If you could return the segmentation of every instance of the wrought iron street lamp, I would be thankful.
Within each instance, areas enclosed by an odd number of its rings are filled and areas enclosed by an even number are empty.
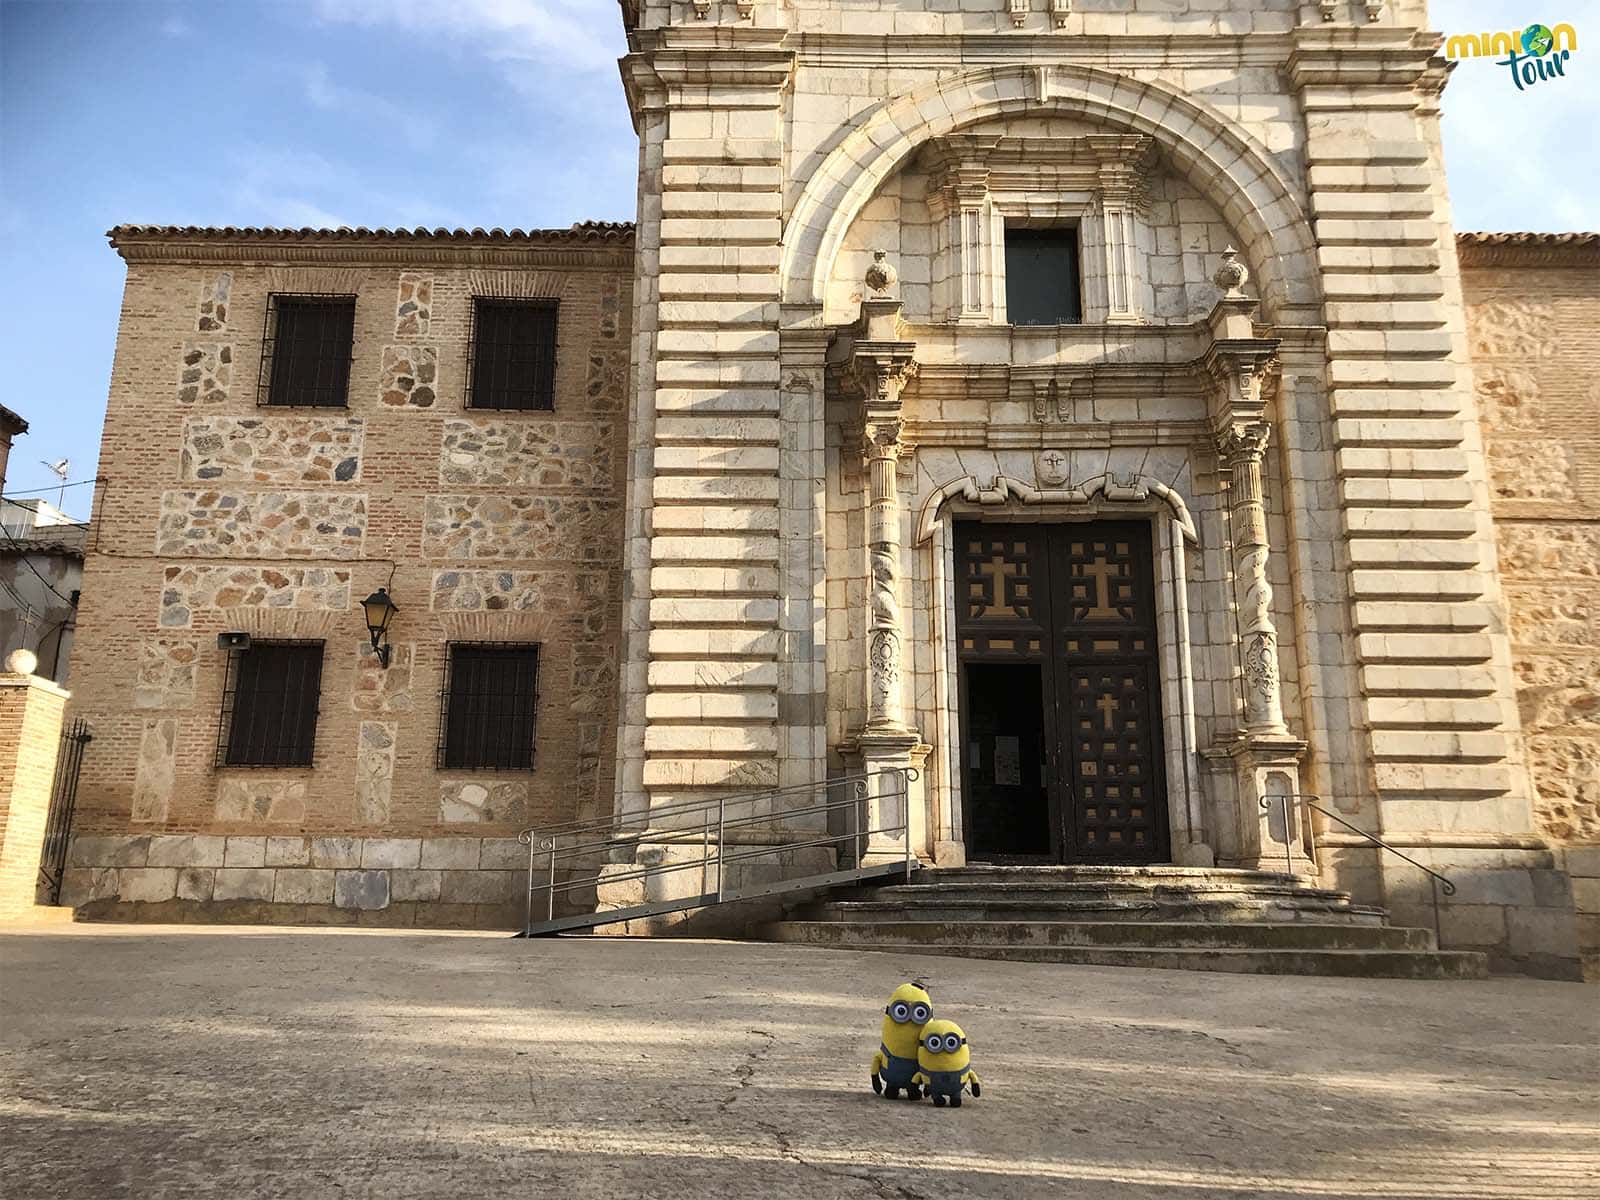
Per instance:
[[[390,664],[391,650],[385,635],[397,609],[385,587],[381,587],[362,602],[367,626],[373,647],[382,668],[387,669]]]

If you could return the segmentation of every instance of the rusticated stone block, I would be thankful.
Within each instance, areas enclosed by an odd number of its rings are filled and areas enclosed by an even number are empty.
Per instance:
[[[1469,309],[1468,329],[1471,352],[1474,358],[1503,358],[1529,362],[1552,356],[1557,349],[1556,332],[1557,326],[1555,308],[1550,303],[1516,300],[1493,300],[1472,305]]]
[[[442,838],[424,838],[421,842],[421,866],[426,869],[474,870],[478,868],[480,855],[480,839],[471,837],[446,837]]]
[[[277,417],[193,417],[184,423],[181,478],[198,482],[235,482],[275,484],[348,483],[359,479],[365,428],[363,417],[329,417],[299,414]]]
[[[389,667],[383,667],[369,640],[360,643],[356,651],[357,662],[351,703],[357,712],[369,714],[410,711],[413,704],[412,682],[414,647],[409,643],[392,643]]]
[[[175,718],[160,718],[145,721],[136,770],[132,802],[132,817],[133,821],[158,822],[166,819],[176,774],[178,723]]]
[[[276,872],[273,899],[278,903],[327,905],[333,902],[335,887],[335,871],[326,869],[281,869]]]
[[[339,908],[365,910],[378,910],[387,908],[390,903],[390,873],[386,870],[340,870],[336,872],[334,904]]]
[[[393,901],[436,901],[440,899],[442,873],[437,870],[421,870],[399,869],[391,872],[391,891]]]
[[[63,874],[60,896],[60,904],[67,907],[79,907],[96,900],[116,898],[118,891],[118,872],[115,868],[103,867],[68,867]]]
[[[444,485],[543,488],[609,489],[612,485],[614,429],[611,424],[549,420],[534,421],[469,418],[447,420],[444,425],[439,476]]]
[[[351,837],[318,837],[311,840],[310,860],[312,867],[335,868],[357,868],[361,861],[361,840]]]
[[[133,707],[137,709],[165,709],[188,708],[192,706],[199,646],[194,640],[157,638],[140,644],[138,672],[134,684]]]
[[[472,904],[493,904],[506,903],[526,896],[526,875],[513,871],[478,870],[474,871],[443,871],[439,899],[445,903]]]
[[[221,331],[227,328],[229,302],[233,278],[231,272],[223,271],[204,280],[201,285],[197,308],[195,328],[201,332]]]
[[[118,896],[125,902],[159,902],[173,899],[175,895],[177,870],[169,868],[122,868],[118,873]]]
[[[1502,364],[1475,364],[1474,370],[1480,402],[1480,412],[1486,426],[1491,430],[1524,431],[1537,427],[1539,387],[1537,377],[1527,370]]]
[[[381,826],[389,823],[396,747],[396,724],[363,720],[361,724],[356,757],[355,795],[359,819],[365,824]],[[415,865],[415,862],[366,864],[390,866]]]
[[[1567,447],[1555,439],[1500,438],[1490,445],[1488,454],[1493,494],[1499,499],[1571,501],[1576,497],[1573,468]]]
[[[212,898],[218,901],[233,900],[248,900],[269,901],[273,899],[275,873],[273,869],[256,867],[226,867],[217,869]]]
[[[1517,578],[1546,579],[1553,577],[1578,577],[1600,580],[1600,527],[1586,524],[1545,522],[1533,523],[1502,521],[1497,526],[1500,568],[1504,575]]]
[[[529,860],[529,846],[514,837],[506,838],[486,838],[482,839],[478,866],[485,870],[514,870],[526,873]]]
[[[80,835],[73,838],[69,850],[69,863],[76,866],[91,867],[137,867],[146,865],[151,836],[105,835]]]
[[[434,346],[396,345],[383,347],[381,364],[379,398],[384,406],[392,408],[432,408],[437,398],[438,352]]]
[[[585,396],[591,412],[616,412],[622,409],[625,400],[628,356],[624,349],[591,351],[588,360],[585,383]]]
[[[177,396],[180,404],[189,405],[197,403],[221,404],[228,399],[231,383],[234,348],[230,343],[187,341],[183,345]]]
[[[310,848],[308,839],[301,837],[280,837],[270,836],[265,839],[264,865],[276,867],[303,867],[309,865],[310,857]]]
[[[433,280],[432,276],[413,272],[402,272],[399,278],[396,313],[395,337],[428,337],[431,325],[431,307]]]
[[[1528,737],[1530,767],[1536,791],[1535,814],[1540,830],[1558,843],[1600,842],[1600,731],[1584,736],[1541,735]]]
[[[253,776],[230,776],[220,780],[215,807],[216,819],[220,821],[263,823],[298,823],[305,818],[306,781],[264,778]]]
[[[432,585],[430,607],[436,611],[530,611],[563,606],[570,603],[572,595],[572,577],[565,572],[496,570],[448,570],[435,572]]]
[[[444,823],[501,823],[518,820],[526,809],[527,784],[519,781],[506,781],[487,784],[469,780],[445,780],[440,782],[440,820]]]
[[[342,611],[349,608],[350,572],[321,567],[294,568],[207,566],[175,566],[166,568],[159,623],[163,628],[187,628],[196,611],[219,610],[226,615],[239,608],[265,608],[310,611]]]
[[[222,837],[197,835],[159,835],[150,837],[146,865],[153,867],[214,867],[223,865],[226,839]]]
[[[1517,693],[1524,731],[1535,732],[1557,729],[1568,726],[1593,726],[1600,735],[1600,694],[1593,681],[1600,676],[1600,656],[1570,653],[1518,653],[1513,662],[1518,682]]]
[[[489,495],[437,495],[426,497],[423,518],[423,556],[431,559],[476,560],[503,558],[556,558],[592,560],[612,557],[612,544],[617,534],[617,504],[610,499],[493,494]]]
[[[361,864],[363,868],[417,868],[420,860],[420,838],[373,838],[362,841]]]
[[[250,558],[292,558],[351,559],[362,555],[367,521],[367,501],[365,495],[340,492],[289,491],[247,492],[213,490],[175,491],[163,492],[157,531],[157,552],[163,555]]]
[[[266,838],[262,837],[235,837],[227,837],[223,866],[232,867],[261,867],[265,865]]]
[[[187,867],[178,869],[176,888],[176,899],[183,900],[208,901],[213,899],[217,868],[209,867]]]

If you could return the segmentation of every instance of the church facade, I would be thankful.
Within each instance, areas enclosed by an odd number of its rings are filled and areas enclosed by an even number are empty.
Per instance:
[[[71,885],[95,913],[493,924],[518,907],[519,827],[611,812],[648,848],[652,813],[698,797],[815,785],[844,773],[916,769],[909,794],[873,797],[874,854],[927,861],[1251,867],[1313,872],[1407,924],[1434,924],[1427,877],[1352,831],[1364,830],[1457,881],[1439,921],[1445,945],[1488,950],[1499,965],[1559,975],[1595,940],[1596,740],[1581,662],[1595,659],[1594,397],[1558,332],[1594,322],[1596,238],[1456,239],[1437,129],[1447,70],[1420,0],[1179,4],[1149,0],[884,0],[880,3],[625,2],[630,51],[621,72],[641,146],[638,223],[527,235],[119,229],[112,233],[130,271],[80,625],[78,706],[109,731],[88,764]],[[359,598],[380,585],[398,606],[387,667],[367,642]],[[261,723],[250,704],[307,704],[310,719]]]

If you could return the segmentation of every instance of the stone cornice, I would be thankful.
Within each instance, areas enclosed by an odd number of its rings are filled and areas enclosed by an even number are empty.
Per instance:
[[[1060,33],[1008,34],[874,35],[808,32],[791,34],[786,43],[805,65],[881,67],[888,60],[899,66],[970,66],[1015,64],[1023,56],[1045,65],[1056,55],[1084,65],[1130,67],[1246,65],[1281,67],[1292,46],[1290,32],[1241,35],[1189,34],[1135,35],[1085,34],[1063,37]]]

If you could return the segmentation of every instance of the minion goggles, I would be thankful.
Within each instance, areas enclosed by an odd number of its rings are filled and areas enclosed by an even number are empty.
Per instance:
[[[896,1023],[902,1024],[911,1021],[917,1024],[924,1024],[931,1018],[931,1009],[928,1005],[921,1003],[910,1004],[903,1001],[899,1001],[887,1006],[884,1011]]]
[[[933,1034],[924,1039],[923,1044],[931,1053],[949,1053],[954,1052],[967,1043],[967,1039],[953,1034],[943,1035]]]

